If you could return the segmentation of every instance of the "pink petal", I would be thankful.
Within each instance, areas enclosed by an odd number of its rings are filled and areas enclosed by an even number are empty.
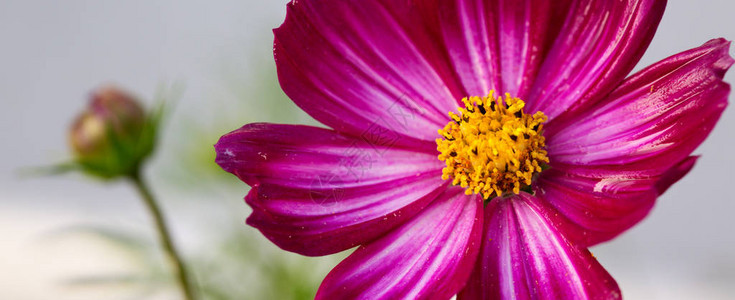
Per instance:
[[[646,170],[655,168],[658,175],[687,157],[706,137],[712,129],[726,106],[730,87],[721,80],[723,76],[734,60],[728,55],[729,42],[720,39],[710,41],[700,47],[667,58],[635,74],[609,95],[607,99],[588,110],[549,129],[546,134],[549,154],[552,162],[589,165],[618,165],[637,163],[631,167]]]
[[[440,25],[448,53],[467,94],[473,96],[483,96],[493,89],[499,92],[508,92],[518,97],[525,98],[532,84],[544,58],[562,26],[569,7],[569,1],[519,1],[449,0],[439,2]]]
[[[458,299],[620,299],[620,292],[614,280],[585,248],[576,246],[566,238],[557,227],[554,218],[555,211],[540,200],[526,193],[522,193],[508,198],[497,198],[491,201],[485,209],[485,223],[482,248],[474,271],[466,287],[460,294]]]
[[[248,222],[281,248],[306,255],[322,255],[342,251],[374,239],[409,219],[421,210],[446,188],[447,182],[440,179],[442,164],[435,155],[397,148],[375,147],[362,140],[349,137],[330,130],[306,126],[266,124],[249,124],[222,137],[216,146],[218,164],[253,187],[245,201],[254,208]]]
[[[539,178],[537,183],[536,196],[550,204],[560,215],[565,224],[562,228],[567,238],[578,244],[590,246],[613,238],[636,224],[648,214],[653,206],[658,195],[657,190],[653,188],[656,179],[628,177],[622,175],[596,176],[578,168],[569,167],[567,168],[556,168],[545,171]]]
[[[458,101],[462,94],[445,56],[440,39],[432,30],[436,25],[432,18],[437,13],[435,8],[425,7],[424,2],[402,1],[325,1],[302,0],[289,3],[286,19],[282,26],[274,30],[275,36],[274,52],[280,83],[286,94],[299,106],[314,118],[338,131],[360,136],[388,131],[396,135],[394,143],[407,145],[423,141],[433,145],[437,129],[442,128],[449,120],[447,112],[456,110]]]
[[[546,201],[560,213],[560,222],[565,223],[564,232],[567,238],[579,244],[590,246],[613,238],[636,224],[648,215],[658,196],[664,193],[669,186],[677,181],[690,171],[696,161],[696,157],[688,157],[661,173],[655,166],[645,162],[632,165],[604,166],[587,166],[555,164],[553,168],[543,172],[536,182],[536,196]]]
[[[450,188],[420,214],[410,221],[374,242],[362,246],[332,270],[327,276],[320,287],[316,299],[448,299],[459,291],[464,285],[470,274],[478,252],[482,227],[482,203],[479,196],[465,196],[461,188]]]
[[[620,82],[634,67],[648,46],[653,36],[664,11],[666,1],[654,0],[610,1],[587,0],[573,2],[564,25],[539,71],[535,82],[528,98],[526,109],[530,112],[542,111],[552,120],[566,111],[571,113],[600,100],[617,86]]]
[[[659,194],[663,194],[671,185],[679,180],[692,170],[699,156],[691,156],[683,160],[663,174],[659,178],[655,185],[655,187]]]
[[[588,111],[558,121],[545,132],[552,169],[543,173],[538,182],[537,194],[556,208],[570,224],[566,229],[568,238],[586,245],[591,245],[613,238],[643,219],[649,212],[657,197],[692,168],[695,161],[689,155],[709,134],[727,104],[730,86],[722,81],[723,75],[734,61],[728,54],[729,42],[718,38],[700,47],[675,55],[639,72],[625,81],[603,101],[591,107]]]

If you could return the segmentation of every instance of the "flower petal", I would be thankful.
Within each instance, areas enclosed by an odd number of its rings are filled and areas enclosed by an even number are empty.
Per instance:
[[[359,248],[330,272],[320,287],[315,299],[448,299],[459,291],[464,285],[471,271],[479,249],[480,237],[482,230],[482,201],[477,195],[467,196],[461,188],[450,188],[420,214],[380,239]]]
[[[550,126],[555,118],[567,110],[570,114],[600,100],[617,86],[634,67],[648,46],[662,17],[666,1],[654,0],[609,1],[585,0],[574,2],[558,37],[539,71],[527,101],[528,112],[542,111],[550,118]]]
[[[657,190],[653,188],[656,179],[648,178],[641,178],[607,175],[602,175],[605,171],[599,170],[599,177],[578,168],[571,167],[550,169],[544,172],[539,178],[537,183],[536,196],[547,202],[557,210],[564,221],[563,231],[567,238],[578,244],[590,246],[613,238],[636,224],[648,214],[653,206],[658,195]]]
[[[656,183],[655,187],[659,194],[663,194],[671,185],[679,180],[692,170],[699,156],[690,156],[671,168],[660,177]]]
[[[728,53],[729,43],[721,38],[707,42],[702,46],[667,58],[635,74],[609,95],[607,99],[585,112],[567,120],[546,132],[549,155],[553,162],[584,165],[619,165],[637,163],[632,167],[644,170],[655,168],[654,174],[660,174],[687,157],[702,142],[712,129],[726,106],[730,87],[722,81],[723,75],[733,62]]]
[[[560,213],[560,222],[566,223],[563,227],[565,236],[574,242],[582,245],[591,246],[612,239],[636,224],[648,215],[658,196],[662,194],[673,184],[690,171],[696,161],[696,157],[687,157],[662,174],[652,168],[647,171],[637,170],[638,164],[634,166],[587,166],[555,164],[554,168],[544,171],[537,180],[535,189],[537,197],[546,201]],[[643,163],[643,169],[647,165]]]
[[[482,248],[474,271],[466,287],[459,295],[458,299],[620,299],[620,292],[614,280],[586,249],[576,246],[565,237],[556,226],[553,208],[548,207],[544,202],[526,193],[522,193],[508,198],[497,198],[491,201],[485,209],[485,223]]]
[[[323,255],[342,251],[374,239],[409,219],[421,210],[446,188],[447,183],[440,178],[442,164],[434,155],[396,148],[374,147],[361,140],[345,136],[330,130],[306,126],[266,124],[249,124],[222,137],[216,146],[218,164],[227,171],[234,174],[253,187],[245,199],[254,209],[247,223],[257,228],[268,238],[283,249],[306,255]]]
[[[552,169],[543,173],[538,183],[539,195],[552,205],[573,224],[566,233],[570,239],[589,246],[612,238],[634,225],[647,215],[658,196],[690,170],[695,160],[688,156],[709,134],[727,104],[730,86],[722,81],[723,76],[734,60],[728,55],[729,42],[719,39],[707,42],[703,46],[672,56],[637,73],[625,81],[603,101],[590,108],[587,112],[560,121],[545,132]]]
[[[503,93],[510,93],[517,97],[525,98],[534,80],[542,61],[564,22],[570,1],[557,1],[545,0],[541,1],[457,0],[439,1],[440,22],[442,33],[449,55],[468,96],[485,96],[491,89]]]
[[[430,16],[437,11],[421,6],[424,1],[325,1],[302,0],[290,2],[284,24],[275,30],[274,52],[279,80],[284,91],[295,103],[314,118],[338,131],[358,136],[371,132],[395,132],[401,136],[394,142],[402,144],[414,143],[418,140],[433,143],[438,128],[442,128],[449,120],[447,112],[456,110],[462,93],[452,70],[448,64],[437,34],[433,33],[431,27],[436,26]]]

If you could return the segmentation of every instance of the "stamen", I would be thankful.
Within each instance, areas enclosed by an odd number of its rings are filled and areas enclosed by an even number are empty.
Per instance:
[[[493,90],[487,97],[471,97],[462,99],[465,108],[459,108],[459,115],[452,112],[448,114],[452,120],[438,132],[441,137],[436,140],[439,153],[438,158],[446,163],[442,176],[444,180],[452,179],[452,184],[466,188],[466,194],[481,194],[486,200],[510,192],[516,194],[530,186],[534,175],[542,171],[542,165],[549,162],[545,148],[545,139],[541,133],[547,118],[541,111],[528,116],[523,112],[524,102],[507,94],[495,98]]]

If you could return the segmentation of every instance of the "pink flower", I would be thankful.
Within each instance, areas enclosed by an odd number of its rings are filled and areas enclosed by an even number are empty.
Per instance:
[[[298,106],[330,129],[296,125],[250,124],[223,136],[216,146],[218,164],[253,187],[245,199],[254,210],[247,222],[284,250],[312,256],[330,254],[360,246],[326,276],[316,296],[320,299],[365,298],[425,298],[446,299],[458,293],[460,299],[493,298],[620,298],[619,287],[585,247],[613,238],[646,217],[657,197],[692,168],[697,158],[689,155],[709,134],[727,104],[730,87],[721,79],[734,60],[728,55],[729,42],[720,38],[670,57],[627,77],[651,41],[664,10],[665,1],[484,1],[480,0],[412,1],[330,1],[302,0],[289,3],[285,23],[275,30],[274,51],[281,87]]]

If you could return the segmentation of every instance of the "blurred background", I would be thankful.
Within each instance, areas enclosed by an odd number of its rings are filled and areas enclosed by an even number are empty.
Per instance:
[[[286,1],[225,0],[206,2],[161,0],[157,1],[4,1],[0,3],[0,142],[0,299],[175,299],[179,296],[169,277],[147,215],[134,190],[125,181],[102,183],[78,174],[49,177],[25,176],[23,170],[69,160],[66,131],[72,120],[86,105],[90,90],[110,82],[135,93],[150,106],[161,92],[180,93],[165,124],[157,153],[145,170],[173,229],[175,239],[208,299],[311,299],[322,278],[345,254],[312,259],[281,251],[243,222],[251,210],[242,200],[248,187],[214,165],[213,145],[221,134],[253,121],[317,124],[288,100],[278,86],[272,54],[272,29],[283,21]],[[735,128],[735,111],[728,109],[707,141],[695,153],[703,155],[692,172],[662,196],[651,215],[639,225],[612,241],[591,250],[618,282],[626,299],[730,299],[735,293],[735,198],[729,190],[735,185],[735,156],[731,155]],[[735,6],[730,0],[686,1],[671,1],[657,34],[637,69],[714,37],[735,38]],[[729,72],[725,80],[734,82],[735,72]]]

